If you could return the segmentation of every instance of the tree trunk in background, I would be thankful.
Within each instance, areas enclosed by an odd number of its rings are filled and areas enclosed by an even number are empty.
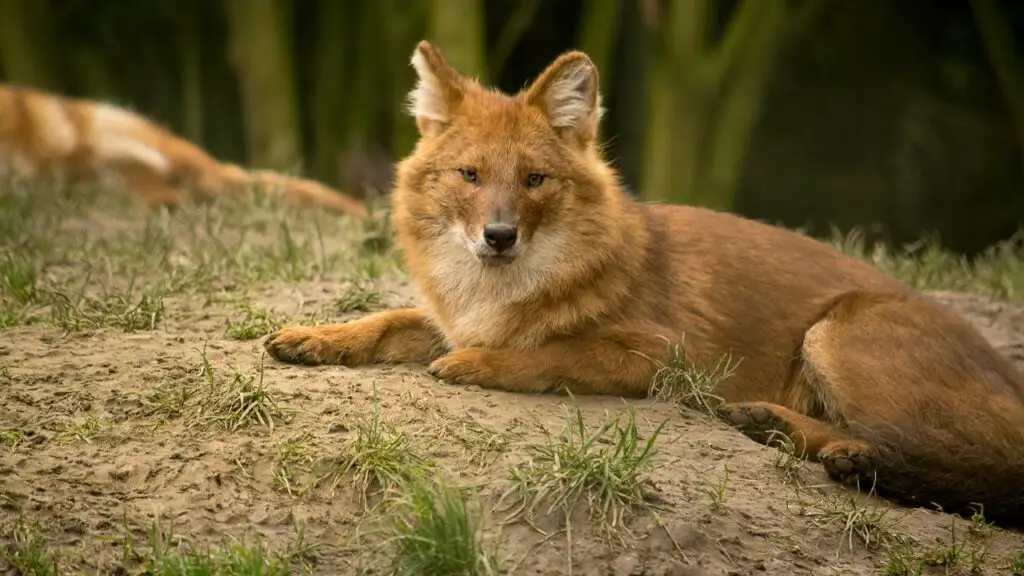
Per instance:
[[[540,6],[540,0],[521,0],[513,12],[506,21],[494,44],[494,48],[487,61],[487,74],[492,82],[496,82],[503,71],[508,59],[517,46],[523,35],[533,22],[536,13]],[[608,0],[602,0],[598,3],[606,3]]]
[[[785,24],[786,10],[782,3],[765,1],[755,23],[751,22],[747,35],[746,54],[736,62],[732,85],[721,93],[715,123],[707,135],[704,171],[700,189],[696,190],[697,201],[701,204],[722,209],[731,209],[742,178],[746,157],[754,130],[760,117],[766,86],[775,68],[778,54],[782,47],[782,37]]]
[[[1024,56],[1024,46],[1015,45],[1012,29],[997,0],[971,0],[971,5],[980,35],[991,65],[1003,95],[1004,100],[1014,124],[1022,158],[1024,158]]]
[[[75,43],[68,47],[66,54],[73,77],[73,81],[78,93],[84,97],[104,100],[117,99],[118,94],[117,85],[111,75],[111,71],[106,60],[96,47],[88,44],[80,43]]]
[[[226,0],[231,39],[229,43],[229,58],[235,68],[239,82],[244,115],[248,162],[250,166],[289,171],[295,169],[301,158],[295,77],[292,54],[292,12],[290,3],[282,0]]]
[[[446,60],[460,72],[468,76],[473,76],[483,82],[487,82],[485,65],[484,20],[482,0],[434,0],[431,4],[431,11],[429,17],[429,39],[441,49]],[[408,51],[411,56],[412,47]]]
[[[619,35],[622,20],[623,4],[620,0],[591,0],[583,6],[582,25],[576,45],[591,58],[598,70],[602,92],[606,93],[611,90],[613,69],[612,62],[616,41]]]
[[[181,129],[184,136],[199,146],[203,146],[203,118],[202,43],[201,20],[202,14],[200,0],[178,0],[178,8],[175,12],[178,18],[178,24],[181,61]]]
[[[383,2],[359,2],[357,8],[358,14],[353,32],[356,36],[356,47],[352,55],[347,74],[348,83],[343,89],[346,93],[345,126],[344,145],[347,150],[365,150],[370,142],[379,140],[385,132],[382,121],[386,100],[381,97],[381,62],[379,54],[385,29],[385,19],[391,16],[384,9]]]
[[[720,5],[712,0],[681,0],[660,5],[668,13],[648,15],[648,22],[655,26],[648,51],[649,73],[647,132],[641,190],[646,199],[671,203],[700,205],[723,210],[730,210],[742,177],[744,162],[752,134],[760,115],[763,93],[781,51],[790,37],[806,28],[826,0],[808,0],[795,9],[785,0],[743,0],[734,10],[719,40],[711,41],[713,11]]]
[[[349,80],[353,75],[353,43],[348,41],[359,25],[354,13],[358,8],[337,0],[321,0],[317,6],[317,36],[314,73],[312,81],[312,104],[311,109],[314,144],[315,148],[312,163],[312,173],[320,180],[336,186],[341,180],[339,156],[342,149],[347,117],[353,116],[350,107]]]
[[[427,18],[429,14],[430,6],[423,2],[407,3],[401,0],[378,0],[389,5],[390,16],[386,22],[384,41],[382,52],[385,62],[389,63],[386,68],[386,92],[389,96],[387,103],[386,117],[390,120],[391,126],[389,149],[377,151],[382,154],[389,154],[394,158],[400,158],[409,154],[414,146],[418,136],[414,120],[406,113],[407,96],[414,86],[416,76],[410,61],[415,46],[428,32]],[[382,158],[378,157],[372,162],[380,162]]]
[[[49,3],[42,0],[0,0],[0,63],[7,81],[14,82],[42,89],[61,92],[64,86],[57,68],[55,54],[58,49],[52,29],[53,19]]]

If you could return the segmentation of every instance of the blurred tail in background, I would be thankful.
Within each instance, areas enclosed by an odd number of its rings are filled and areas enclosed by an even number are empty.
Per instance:
[[[109,103],[62,96],[27,87],[0,83],[0,175],[8,174],[25,179],[54,175],[70,184],[92,181],[114,186],[152,206],[162,205],[174,207],[188,202],[210,200],[222,196],[243,196],[252,194],[254,187],[259,187],[268,195],[280,194],[285,200],[323,207],[362,218],[369,216],[365,204],[315,181],[264,169],[249,169],[216,160],[201,148],[137,113]]]

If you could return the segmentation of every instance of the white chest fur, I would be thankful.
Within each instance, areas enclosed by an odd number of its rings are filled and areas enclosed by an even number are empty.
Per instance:
[[[429,272],[431,279],[447,313],[444,319],[438,310],[433,311],[435,321],[444,331],[450,345],[454,347],[476,346],[529,348],[536,345],[542,336],[539,332],[523,327],[521,321],[522,305],[536,295],[560,264],[561,239],[553,236],[535,237],[512,265],[498,267],[486,267],[472,254],[461,226],[455,226],[428,249]]]

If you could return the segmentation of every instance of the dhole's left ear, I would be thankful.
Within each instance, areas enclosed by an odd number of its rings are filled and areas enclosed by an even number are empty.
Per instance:
[[[527,103],[537,107],[544,113],[552,127],[564,138],[584,147],[596,140],[599,121],[603,111],[600,105],[599,80],[596,66],[584,52],[572,51],[561,55],[547,67],[528,89],[525,96]]]
[[[416,119],[417,127],[423,136],[435,136],[444,131],[450,124],[454,110],[464,96],[466,80],[446,62],[438,49],[426,41],[421,41],[413,52],[411,63],[418,76],[417,84],[409,95],[408,110]]]

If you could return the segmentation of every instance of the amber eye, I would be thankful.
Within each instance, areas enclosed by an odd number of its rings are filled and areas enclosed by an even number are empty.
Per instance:
[[[458,170],[463,179],[468,183],[472,183],[474,184],[478,182],[478,174],[476,170],[471,168],[459,168]]]
[[[524,185],[528,188],[535,188],[539,186],[543,183],[546,178],[544,175],[536,173],[531,173],[525,178]]]

